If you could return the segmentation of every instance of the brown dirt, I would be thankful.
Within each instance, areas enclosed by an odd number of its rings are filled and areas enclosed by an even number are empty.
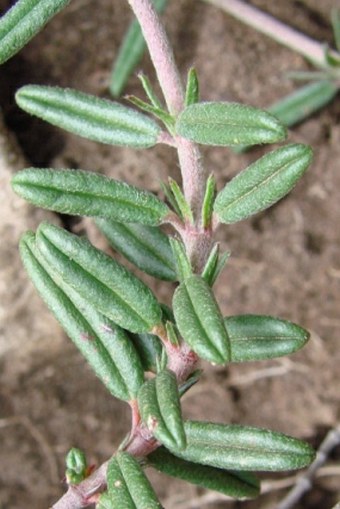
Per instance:
[[[295,321],[312,331],[312,338],[308,346],[288,359],[232,366],[226,370],[207,367],[203,380],[187,396],[184,404],[186,416],[225,422],[235,422],[276,429],[307,440],[317,447],[328,430],[339,423],[340,235],[340,174],[338,170],[340,153],[339,101],[334,103],[289,133],[289,140],[312,144],[315,154],[314,162],[308,173],[289,196],[274,207],[250,220],[219,231],[218,236],[224,248],[231,250],[232,257],[216,289],[224,314],[249,313],[271,314]],[[71,445],[85,449],[90,461],[98,464],[106,459],[128,430],[129,416],[126,406],[111,398],[67,339],[62,336],[40,302],[31,303],[34,292],[20,270],[16,241],[18,232],[36,226],[37,218],[29,207],[24,210],[9,189],[4,198],[0,222],[3,234],[1,240],[2,313],[1,362],[0,417],[1,462],[0,477],[0,509],[31,507],[45,509],[62,493],[63,459]],[[178,178],[177,164],[171,149],[160,147],[142,152],[98,145],[61,132],[26,116],[13,105],[13,93],[22,84],[30,82],[74,87],[102,96],[107,96],[107,83],[110,67],[130,16],[126,2],[74,0],[71,4],[15,58],[0,69],[0,98],[6,123],[14,133],[31,165],[80,168],[99,171],[159,193],[159,182],[169,174]],[[165,19],[183,77],[190,65],[195,64],[201,80],[201,95],[204,100],[231,99],[264,107],[294,88],[284,76],[285,71],[309,68],[303,59],[210,6],[194,0],[171,1]],[[319,40],[331,42],[329,12],[338,0],[276,1],[258,0],[253,3]],[[203,150],[206,166],[216,174],[219,187],[234,174],[264,152],[262,148],[238,157],[227,149],[208,148]],[[309,495],[305,496],[296,509],[329,509],[340,499],[339,478],[334,475],[318,479]],[[202,492],[186,484],[157,478],[157,489],[167,508],[190,508],[179,501],[195,499]],[[240,503],[212,500],[208,508],[272,509],[285,492],[276,491],[253,502]],[[102,245],[90,222],[61,218],[67,226],[77,232],[85,232]],[[148,281],[163,300],[169,300],[172,289],[155,282]],[[128,93],[140,94],[137,77],[131,77]],[[153,78],[153,72],[146,56],[140,66]],[[340,453],[337,449],[328,464],[337,465]],[[10,2],[0,1],[0,7],[5,10]],[[203,501],[194,507],[208,507]],[[12,164],[12,171],[21,166]],[[19,284],[14,279],[20,273]]]

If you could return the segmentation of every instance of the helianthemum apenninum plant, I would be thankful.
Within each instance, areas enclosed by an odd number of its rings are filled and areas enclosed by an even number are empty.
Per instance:
[[[214,175],[207,175],[197,144],[231,146],[278,142],[286,138],[286,130],[272,114],[245,105],[227,102],[200,102],[197,74],[190,69],[184,91],[165,32],[150,0],[128,0],[142,28],[166,104],[156,96],[148,79],[140,76],[148,101],[134,97],[130,99],[140,110],[70,89],[30,85],[17,90],[16,101],[22,109],[68,131],[95,141],[145,150],[159,143],[171,145],[177,152],[182,175],[182,185],[170,178],[163,186],[166,202],[149,192],[101,175],[80,170],[29,168],[18,173],[12,181],[15,192],[36,205],[61,213],[94,217],[97,225],[115,249],[146,273],[163,280],[177,283],[170,309],[160,303],[150,289],[125,267],[81,238],[49,223],[42,223],[36,232],[27,232],[21,240],[20,251],[28,273],[41,296],[112,395],[131,405],[132,427],[117,451],[108,451],[109,460],[92,473],[79,449],[71,449],[66,459],[67,492],[54,504],[53,509],[79,509],[94,504],[99,509],[153,509],[162,507],[144,472],[145,467],[152,467],[167,474],[239,499],[257,497],[260,485],[253,471],[277,471],[303,468],[313,460],[314,453],[307,443],[280,433],[258,428],[202,421],[184,421],[181,412],[181,396],[200,378],[199,359],[215,364],[274,358],[296,351],[308,341],[308,332],[293,323],[269,316],[245,315],[223,317],[212,288],[227,260],[213,237],[218,225],[235,223],[269,207],[288,193],[308,167],[312,156],[310,147],[300,144],[283,145],[249,166],[216,193]],[[20,0],[0,21],[1,59],[6,60],[24,45],[68,1]],[[173,232],[168,236],[160,228],[167,224]]]

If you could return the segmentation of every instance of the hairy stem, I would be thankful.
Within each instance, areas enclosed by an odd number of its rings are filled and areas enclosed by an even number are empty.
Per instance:
[[[183,108],[184,100],[184,94],[182,85],[178,70],[175,63],[173,52],[163,26],[153,5],[150,0],[128,0],[128,1],[138,20],[150,54],[166,103],[170,112],[175,115],[179,113]]]
[[[164,29],[154,8],[152,1],[148,0],[128,0],[140,24],[151,58],[153,62],[162,91],[170,113],[177,115],[183,110],[184,104],[184,93],[178,69],[175,62],[173,52]],[[201,162],[201,158],[198,146],[189,141],[182,138],[178,137],[176,141],[176,145],[182,177],[184,195],[192,210],[196,219],[196,223],[197,229],[199,229],[201,208],[203,200],[207,175]],[[199,259],[204,259],[208,253],[200,253]],[[161,141],[169,142],[170,139],[162,137]],[[187,246],[187,235],[182,238]],[[188,255],[191,256],[191,250],[189,249]],[[199,245],[206,246],[201,241]]]
[[[267,35],[279,43],[295,51],[305,57],[316,66],[322,68],[329,68],[325,57],[325,49],[324,45],[316,41],[279,21],[273,17],[250,5],[240,0],[204,0],[208,3],[216,6],[264,34]],[[338,53],[332,50],[331,54],[340,57]]]

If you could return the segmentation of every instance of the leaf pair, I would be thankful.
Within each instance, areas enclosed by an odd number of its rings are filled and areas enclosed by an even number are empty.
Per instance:
[[[200,357],[213,363],[222,364],[229,362],[236,362],[268,359],[292,353],[300,348],[307,342],[309,335],[307,331],[293,323],[268,316],[252,315],[242,315],[230,317],[223,319],[219,307],[207,282],[201,276],[191,276],[183,281],[175,291],[173,302],[174,313],[177,326],[183,338]]]
[[[159,441],[169,449],[182,450],[186,448],[186,439],[181,412],[180,399],[178,389],[176,376],[171,370],[162,370],[155,377],[145,383],[138,392],[138,402],[141,415],[143,421],[147,427]]]
[[[139,389],[144,381],[144,372],[139,356],[130,339],[123,330],[99,311],[94,298],[91,303],[83,291],[84,287],[80,278],[78,287],[65,277],[61,271],[56,269],[54,256],[64,260],[65,267],[75,266],[75,261],[52,249],[46,238],[51,231],[55,234],[60,233],[72,246],[73,236],[53,226],[44,224],[37,233],[37,242],[33,233],[29,232],[22,238],[20,245],[21,255],[26,269],[39,293],[66,332],[84,356],[97,375],[112,394],[118,398],[124,400],[135,399]],[[83,278],[91,278],[90,273],[83,274]],[[94,295],[96,290],[93,288]]]
[[[107,473],[107,480],[108,490],[100,497],[99,502],[96,507],[99,509],[162,509],[150,483],[144,473],[137,460],[129,454],[124,452],[118,452],[109,462]]]

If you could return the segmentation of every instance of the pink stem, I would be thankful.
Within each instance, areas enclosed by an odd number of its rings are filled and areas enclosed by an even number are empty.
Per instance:
[[[140,24],[152,61],[154,65],[159,82],[164,95],[165,100],[170,112],[176,115],[183,109],[184,99],[184,95],[181,80],[174,60],[174,56],[165,31],[154,8],[153,3],[149,0],[128,0],[130,5],[136,16]]]
[[[210,4],[215,5],[244,23],[254,28],[260,32],[270,37],[279,43],[297,52],[312,62],[318,67],[324,68],[328,67],[325,57],[325,50],[324,45],[299,32],[253,6],[240,0],[205,0]],[[339,56],[339,54],[332,49],[331,54]]]

